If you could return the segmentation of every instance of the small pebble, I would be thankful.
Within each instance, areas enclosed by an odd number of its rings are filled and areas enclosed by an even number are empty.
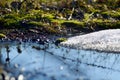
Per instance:
[[[23,66],[20,70],[21,74],[22,73],[26,70],[25,69]]]
[[[24,76],[21,74],[18,76],[18,80],[24,80]]]
[[[18,64],[14,64],[14,67],[17,68],[20,66]]]
[[[10,80],[17,80],[13,77],[12,76]]]

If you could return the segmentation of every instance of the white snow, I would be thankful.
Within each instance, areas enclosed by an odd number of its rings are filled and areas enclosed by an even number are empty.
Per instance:
[[[62,42],[61,45],[68,47],[74,48],[77,49],[87,49],[94,50],[111,52],[120,52],[120,29],[111,29],[107,30],[104,30],[100,31],[87,34],[73,37],[69,38],[68,39],[66,42]]]

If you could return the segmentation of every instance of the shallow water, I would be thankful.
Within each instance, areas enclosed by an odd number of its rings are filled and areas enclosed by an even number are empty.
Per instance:
[[[6,68],[9,73],[10,76],[13,76],[18,77],[18,75],[23,74],[25,80],[40,80],[38,79],[45,80],[119,80],[120,72],[120,54],[106,53],[103,52],[89,51],[82,50],[70,49],[63,47],[58,47],[53,44],[49,44],[49,47],[45,49],[40,50],[40,48],[42,48],[46,47],[35,43],[24,43],[20,44],[16,42],[11,43],[7,42],[5,43],[1,43],[1,55],[2,55],[0,59],[2,60],[2,62]],[[10,51],[8,57],[6,50],[6,45],[8,46]],[[11,58],[9,59],[11,60],[6,62],[7,57]],[[19,49],[23,52],[18,52],[18,47],[19,45]],[[32,47],[34,46],[38,47],[36,48]]]

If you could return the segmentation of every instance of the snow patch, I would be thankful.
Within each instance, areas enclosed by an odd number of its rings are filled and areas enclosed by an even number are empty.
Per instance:
[[[87,49],[94,50],[111,52],[120,52],[120,29],[111,29],[107,30],[104,30],[100,31],[87,34],[73,37],[69,38],[68,39],[66,42],[62,42],[61,45],[64,45],[62,46],[78,49]]]

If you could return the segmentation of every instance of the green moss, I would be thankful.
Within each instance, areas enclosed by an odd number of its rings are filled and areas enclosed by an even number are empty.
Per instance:
[[[118,0],[117,0],[118,2],[112,1],[100,3],[96,2],[90,3],[87,2],[88,0],[83,1],[77,0],[73,6],[71,3],[72,0],[71,0],[63,4],[64,1],[56,0],[52,0],[53,2],[46,1],[44,0],[40,0],[40,3],[38,0],[38,4],[33,1],[35,7],[27,6],[27,8],[22,4],[21,8],[22,9],[18,11],[20,12],[9,11],[9,8],[5,8],[1,8],[0,22],[1,26],[0,28],[8,29],[13,28],[23,28],[27,26],[28,27],[37,27],[35,26],[42,28],[44,32],[45,31],[51,33],[57,33],[61,32],[57,29],[61,29],[60,30],[63,28],[65,29],[69,28],[74,31],[82,30],[84,31],[90,29],[91,25],[93,28],[97,28],[98,27],[104,29],[115,28],[119,28],[120,24],[119,19],[120,21],[120,11],[119,7],[116,7],[116,9],[114,9],[109,5],[113,2],[113,5],[115,5],[115,3],[119,4],[119,2]],[[65,20],[66,15],[71,14],[71,12],[74,5],[74,7],[76,12],[78,12],[80,11],[84,13],[84,18],[81,22],[77,20],[74,18],[76,20]],[[46,2],[46,6],[44,7],[42,5],[40,9],[40,6],[41,4],[39,3],[45,4]],[[53,3],[55,2],[53,1],[57,1],[58,3],[57,5]],[[48,8],[48,6],[50,10],[46,10],[42,8],[47,8]],[[24,3],[25,5],[29,3],[29,1],[28,1]],[[53,10],[54,6],[59,8]],[[56,19],[56,14],[57,16],[60,19]],[[0,1],[4,3],[4,0]],[[60,8],[63,9],[65,10],[60,10]],[[64,4],[69,4],[69,6],[67,5]],[[13,1],[8,0],[11,2]],[[36,7],[39,6],[39,8]],[[9,1],[5,2],[6,3]],[[3,6],[5,7],[5,5]],[[28,10],[26,9],[28,8]],[[9,4],[10,6],[10,3]],[[97,15],[98,14],[100,15]],[[48,23],[50,24],[47,24]],[[86,30],[83,30],[84,29]]]
[[[101,29],[115,29],[120,28],[120,22],[97,22],[95,23],[97,28],[98,27]]]
[[[42,32],[51,33],[56,33],[58,32],[54,29],[55,28],[49,25],[45,24],[41,23],[43,22],[30,21],[32,22],[28,22],[28,25],[32,27],[37,27],[42,29],[44,31]]]
[[[0,38],[6,38],[6,35],[1,33],[0,34]]]
[[[64,42],[68,39],[64,38],[59,38],[55,41],[55,45],[58,46],[60,46],[58,45],[62,42]]]
[[[62,25],[68,27],[72,27],[74,29],[80,29],[85,27],[85,23],[84,22],[74,21],[65,21],[67,22],[63,22]]]
[[[4,15],[4,19],[9,19],[20,20],[20,16],[18,14],[10,13],[12,14],[8,14]]]
[[[44,14],[43,16],[42,14],[42,19],[45,19],[43,20],[49,22],[47,21],[51,22],[53,20],[54,16],[51,14]]]
[[[103,22],[103,20],[102,19],[94,18],[94,19],[90,21],[94,22]]]
[[[30,20],[35,20],[36,18],[36,16],[29,14],[28,14],[22,17],[22,21],[23,19]]]
[[[50,19],[53,19],[55,17],[51,14],[48,14],[48,13],[44,15],[46,17]]]
[[[10,14],[6,14],[2,17],[0,19],[0,24],[3,24],[1,26],[4,28],[17,28],[21,26],[19,22],[20,22],[21,19],[19,15],[17,14],[12,13]]]
[[[118,19],[120,19],[120,12],[112,11],[108,11],[100,13],[102,14],[102,16],[110,17]]]
[[[64,42],[67,41],[67,38],[58,38],[56,41]]]
[[[28,25],[32,26],[43,27],[43,24],[40,22],[35,21],[31,21],[27,23]]]
[[[88,5],[87,4],[86,9],[88,13],[97,12],[99,10],[95,9],[92,5]]]
[[[46,27],[45,29],[48,33],[53,34],[59,33],[60,32],[51,27]]]
[[[84,17],[83,21],[85,21],[85,22],[89,20],[90,16],[91,15],[87,13],[85,14],[84,15],[85,19]]]
[[[16,27],[20,26],[19,21],[17,21],[13,19],[5,19],[3,23],[5,28],[18,28]]]

